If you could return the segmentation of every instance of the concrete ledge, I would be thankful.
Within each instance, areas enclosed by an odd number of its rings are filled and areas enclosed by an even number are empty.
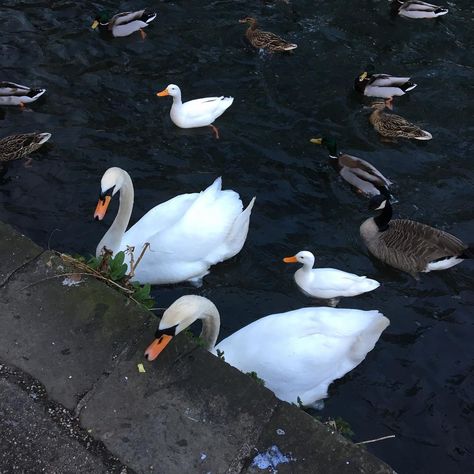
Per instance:
[[[95,440],[102,442],[108,451],[131,469],[141,473],[159,472],[164,474],[270,472],[274,469],[281,473],[393,473],[390,468],[363,449],[332,433],[323,425],[296,407],[280,401],[266,388],[201,348],[182,333],[153,364],[144,361],[143,351],[152,338],[156,323],[155,317],[103,283],[88,277],[77,285],[68,286],[63,273],[70,271],[61,259],[51,252],[45,252],[7,226],[0,224],[0,255],[7,263],[0,289],[0,359],[10,366],[19,368],[44,386],[49,397],[78,415],[80,423]],[[84,456],[84,469],[94,472],[100,467],[93,458]],[[265,454],[273,453],[272,461],[281,463],[265,467]],[[31,407],[20,416],[42,416]],[[45,456],[47,449],[33,450],[32,458]],[[23,397],[4,384],[20,404]],[[71,452],[65,449],[63,463],[67,464]],[[146,373],[138,372],[137,363],[144,363]],[[8,419],[17,415],[6,409],[4,416]],[[8,445],[0,444],[0,449],[8,449]]]

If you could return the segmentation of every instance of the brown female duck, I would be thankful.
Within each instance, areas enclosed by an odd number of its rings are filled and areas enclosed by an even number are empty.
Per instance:
[[[399,115],[388,113],[384,110],[390,107],[390,99],[383,101],[377,101],[371,104],[372,112],[370,115],[369,120],[373,127],[381,136],[389,138],[404,138],[420,140],[428,140],[432,139],[432,135],[428,132],[420,128]]]
[[[298,47],[297,45],[289,42],[281,38],[274,33],[261,30],[257,28],[257,20],[252,17],[247,17],[238,21],[241,23],[246,23],[250,26],[246,29],[245,35],[251,45],[258,49],[263,49],[274,52],[281,52],[290,51]]]
[[[51,133],[26,133],[24,134],[20,134],[8,136],[0,140],[0,162],[4,162],[16,160],[22,158],[22,157],[31,153],[41,147],[51,137]]]

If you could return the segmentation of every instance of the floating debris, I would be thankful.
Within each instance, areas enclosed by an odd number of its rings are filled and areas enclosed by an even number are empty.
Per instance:
[[[271,447],[264,453],[259,453],[253,460],[252,466],[261,469],[267,469],[271,468],[273,473],[274,474],[278,472],[276,469],[279,464],[286,464],[292,461],[296,461],[296,459],[291,457],[291,455],[284,455],[275,444]]]
[[[145,373],[146,371],[142,363],[139,363],[138,365],[137,363],[138,371],[141,373]]]

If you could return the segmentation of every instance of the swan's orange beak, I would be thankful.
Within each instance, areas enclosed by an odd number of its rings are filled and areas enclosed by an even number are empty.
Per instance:
[[[111,196],[107,195],[103,200],[100,197],[96,207],[94,215],[94,219],[98,220],[102,220],[105,215],[106,212],[108,207],[111,200]]]
[[[286,263],[296,263],[298,262],[296,256],[292,256],[290,257],[286,257],[282,260]]]
[[[162,334],[159,338],[154,340],[148,347],[145,352],[145,357],[148,361],[152,361],[158,357],[158,356],[164,349],[169,343],[172,339],[174,337],[166,334]]]
[[[162,91],[157,93],[156,95],[161,97],[166,96],[170,95],[169,94],[168,90],[166,89],[165,89]]]

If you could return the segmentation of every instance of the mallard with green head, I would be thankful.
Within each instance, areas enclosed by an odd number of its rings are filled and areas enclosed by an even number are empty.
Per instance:
[[[412,19],[428,19],[442,16],[448,13],[448,8],[442,7],[421,1],[415,0],[404,1],[402,0],[393,0],[391,5],[393,14]]]
[[[28,103],[34,102],[46,92],[46,89],[38,88],[33,88],[11,82],[0,82],[0,105],[16,105],[23,106]]]
[[[246,29],[245,35],[251,45],[258,49],[261,49],[273,52],[287,52],[296,49],[297,45],[289,42],[281,38],[274,33],[261,30],[257,28],[257,20],[252,17],[246,17],[238,21],[241,23],[246,23],[250,26]]]
[[[19,134],[8,136],[0,140],[0,162],[4,162],[16,160],[22,158],[22,157],[31,153],[39,148],[50,139],[51,135],[50,133],[27,133],[23,134]],[[29,158],[27,165],[31,160]]]
[[[364,194],[369,197],[377,195],[381,193],[380,188],[384,188],[388,190],[392,183],[377,169],[373,165],[366,161],[357,157],[343,153],[338,153],[336,140],[332,137],[323,137],[321,138],[312,138],[310,143],[326,146],[329,152],[329,156],[332,163],[338,171],[341,177],[356,189],[358,193]]]
[[[432,135],[399,115],[385,112],[387,108],[391,108],[391,101],[387,99],[383,101],[376,101],[371,104],[372,112],[369,117],[370,122],[374,128],[382,137],[391,138],[403,138],[421,140],[428,140],[432,139]]]
[[[366,96],[371,97],[390,98],[396,96],[401,96],[415,88],[418,85],[410,81],[411,77],[398,77],[380,73],[374,74],[371,70],[372,68],[367,67],[367,70],[363,72],[355,79],[354,86],[355,90]]]
[[[146,33],[142,29],[146,27],[156,18],[157,14],[154,12],[149,12],[145,9],[139,11],[118,13],[109,19],[110,15],[106,12],[103,12],[98,15],[91,26],[93,30],[98,27],[102,31],[112,34],[115,37],[125,37],[130,35],[135,32],[139,31],[143,40],[146,36]]]

